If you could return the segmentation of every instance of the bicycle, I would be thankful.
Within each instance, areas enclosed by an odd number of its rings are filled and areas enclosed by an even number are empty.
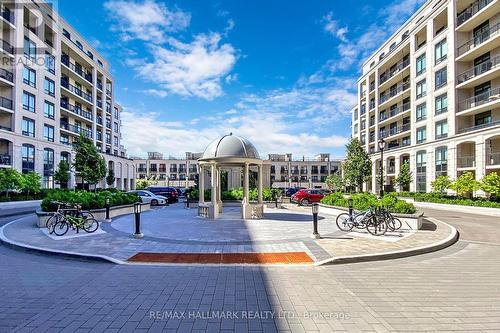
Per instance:
[[[387,231],[388,227],[388,223],[387,225],[385,216],[384,219],[380,214],[380,210],[375,209],[373,213],[372,219],[368,220],[366,224],[366,228],[369,233],[375,236],[380,236],[384,235]]]
[[[378,216],[383,219],[385,219],[385,221],[389,230],[393,232],[398,230],[402,227],[402,223],[399,219],[394,217],[389,211],[389,210],[382,206],[379,210]]]
[[[93,214],[89,211],[85,210],[81,210],[81,206],[73,204],[56,201],[52,201],[51,204],[57,205],[57,209],[47,221],[46,226],[48,229],[49,234],[53,234],[53,229],[54,225],[65,217],[65,216],[72,215],[76,217],[94,218]]]
[[[96,219],[87,217],[78,217],[67,215],[61,220],[56,223],[53,228],[53,233],[57,235],[57,236],[61,236],[65,235],[68,231],[70,226],[74,230],[82,229],[88,233],[92,233],[96,231],[99,227],[99,223]]]
[[[351,215],[347,213],[343,213],[337,216],[336,220],[336,224],[338,228],[342,231],[349,232],[355,227],[359,229],[366,229],[366,222],[373,217],[373,211],[371,207],[367,211],[356,213],[358,214]]]

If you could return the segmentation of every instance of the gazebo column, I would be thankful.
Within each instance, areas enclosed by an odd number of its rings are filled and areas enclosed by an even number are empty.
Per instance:
[[[258,167],[258,203],[261,204],[263,203],[263,167],[264,166],[260,165]]]
[[[200,164],[199,183],[199,202],[200,204],[204,204],[204,187],[205,183],[204,174],[204,168],[203,164]]]
[[[222,213],[222,207],[221,190],[222,186],[221,182],[221,178],[222,170],[219,168],[217,168],[217,204],[219,213]]]
[[[216,218],[219,214],[219,211],[217,201],[217,185],[218,181],[216,163],[212,163],[211,166],[211,198],[212,210],[211,214],[210,214],[212,218]]]
[[[243,195],[246,200],[247,204],[248,203],[250,202],[249,197],[249,163],[245,163],[244,172],[244,193]]]

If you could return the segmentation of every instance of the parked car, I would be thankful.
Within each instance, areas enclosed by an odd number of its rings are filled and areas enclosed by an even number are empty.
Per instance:
[[[332,192],[331,190],[327,189],[320,189],[320,190],[325,196],[331,194]]]
[[[287,189],[286,188],[285,195],[287,197],[291,197],[297,192],[302,189],[306,189],[302,187],[292,187]]]
[[[174,187],[162,187],[152,186],[147,188],[147,190],[157,195],[160,195],[166,197],[169,203],[173,203],[178,201],[178,196],[179,198],[177,191]]]
[[[135,190],[127,192],[130,193],[136,193],[139,197],[140,198],[142,203],[149,203],[152,205],[150,206],[165,205],[167,202],[167,198],[163,196],[157,195],[147,190]]]
[[[308,205],[312,203],[318,202],[322,201],[321,200],[325,195],[321,190],[317,189],[302,189],[298,191],[291,197],[291,201],[302,205]]]

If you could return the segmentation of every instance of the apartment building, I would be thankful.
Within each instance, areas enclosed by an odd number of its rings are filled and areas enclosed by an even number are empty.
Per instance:
[[[478,180],[491,171],[500,172],[500,0],[429,0],[400,28],[364,62],[361,76],[358,82],[358,103],[352,110],[352,136],[359,138],[370,154],[373,164],[372,180],[366,183],[366,189],[375,192],[379,191],[377,176],[382,161],[385,182],[390,188],[403,163],[409,163],[414,179],[409,190],[427,192],[431,190],[431,182],[440,175],[447,175],[454,179],[465,171],[472,171]],[[382,138],[385,143],[384,158],[380,162],[379,142]]]
[[[42,1],[1,1],[0,23],[1,27],[0,57],[2,61],[0,65],[0,167],[12,167],[23,172],[35,171],[43,176],[43,187],[50,188],[54,186],[53,175],[60,160],[71,161],[74,156],[72,145],[80,134],[90,137],[102,153],[109,168],[113,169],[116,177],[116,187],[120,189],[134,189],[135,172],[132,160],[126,158],[126,151],[121,144],[120,119],[121,107],[114,101],[114,82],[109,70],[109,64],[83,37],[58,15],[53,5]],[[75,187],[76,181],[74,175],[70,185]],[[107,186],[103,180],[102,187]]]
[[[263,173],[265,176],[264,182],[264,187],[285,188],[296,186],[300,187],[321,188],[326,188],[325,180],[328,175],[339,171],[340,165],[340,160],[331,160],[329,154],[320,154],[312,158],[303,157],[299,159],[293,159],[291,154],[270,154],[264,164]],[[163,158],[162,153],[150,152],[147,159],[133,157],[136,167],[139,179],[149,179],[157,181],[157,185],[163,186],[188,187],[194,186],[198,176],[199,169],[197,160],[201,157],[202,153],[186,153],[186,158]],[[240,168],[227,168],[228,174],[228,184],[232,187],[237,187],[241,186]],[[209,188],[208,182],[204,188]]]

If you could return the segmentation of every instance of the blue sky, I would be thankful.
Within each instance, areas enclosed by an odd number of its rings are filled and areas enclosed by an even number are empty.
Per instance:
[[[335,157],[342,157],[350,134],[350,107],[356,103],[356,83],[362,61],[422,4],[424,0],[294,1],[276,0],[268,1],[215,1],[185,0],[181,1],[139,0],[78,1],[60,0],[57,7],[63,16],[110,61],[115,81],[116,100],[124,107],[122,120],[123,140],[130,154],[144,156],[147,151],[160,151],[166,155],[183,156],[185,151],[202,151],[208,143],[219,136],[230,132],[247,138],[254,143],[262,155],[269,153],[292,153],[297,157],[329,152]]]

